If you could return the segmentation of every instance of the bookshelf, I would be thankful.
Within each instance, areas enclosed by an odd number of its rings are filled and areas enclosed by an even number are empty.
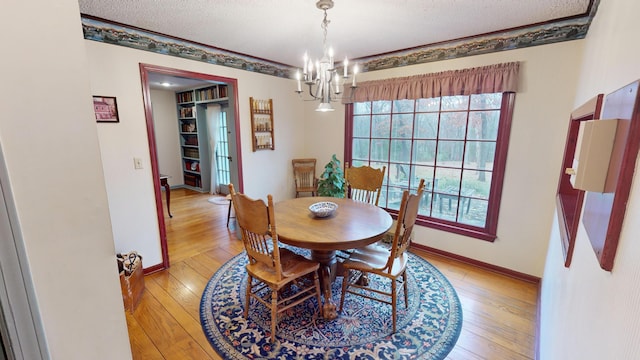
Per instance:
[[[264,150],[275,150],[274,136],[273,115],[273,103],[272,99],[261,100],[250,97],[250,105],[251,125],[252,135],[253,151]]]
[[[217,84],[209,86],[196,88],[176,93],[178,123],[180,138],[180,147],[184,186],[198,192],[208,192],[210,188],[211,173],[210,164],[210,157],[211,151],[208,145],[208,132],[206,114],[207,105],[213,103],[223,103],[228,102],[228,86],[224,84]]]

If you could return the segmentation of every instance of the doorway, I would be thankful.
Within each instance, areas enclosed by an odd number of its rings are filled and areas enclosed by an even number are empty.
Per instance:
[[[216,165],[215,174],[211,174],[216,177],[217,193],[225,195],[229,194],[228,187],[229,183],[238,184],[238,172],[233,159],[237,157],[233,152],[237,149],[235,141],[236,128],[233,124],[227,107],[222,107],[220,112],[217,117],[213,119],[211,128],[215,131],[217,135],[214,153]]]
[[[140,63],[140,69],[144,104],[150,155],[151,168],[153,180],[162,255],[163,260],[161,266],[150,270],[155,271],[169,268],[169,259],[160,179],[160,174],[158,158],[158,149],[155,134],[151,96],[151,83],[150,79],[156,75],[164,75],[180,79],[185,82],[200,83],[210,82],[227,84],[229,89],[229,101],[227,106],[220,109],[220,118],[224,117],[227,144],[226,159],[223,163],[229,175],[229,181],[242,191],[243,187],[242,172],[242,161],[240,147],[240,127],[237,83],[237,79],[223,77]],[[217,160],[218,156],[214,151],[218,149],[217,144],[211,148],[211,158]],[[217,178],[217,170],[213,176]],[[218,127],[218,135],[220,130]]]

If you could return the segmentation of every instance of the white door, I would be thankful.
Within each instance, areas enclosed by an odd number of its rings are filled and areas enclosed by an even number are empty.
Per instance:
[[[216,167],[215,172],[218,188],[218,192],[222,194],[228,194],[228,184],[232,182],[237,189],[238,187],[238,162],[234,160],[237,159],[236,138],[234,117],[230,115],[228,106],[223,106],[219,114],[216,124],[217,140],[214,155],[216,158]]]

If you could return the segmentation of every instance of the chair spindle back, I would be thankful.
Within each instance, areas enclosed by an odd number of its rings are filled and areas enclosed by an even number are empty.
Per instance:
[[[378,204],[386,170],[386,166],[383,166],[382,169],[376,169],[368,166],[352,167],[351,168],[347,162],[345,169],[345,179],[347,183],[346,192],[345,196],[354,200],[372,204],[377,206]]]
[[[421,179],[416,194],[410,194],[409,190],[404,191],[400,209],[398,215],[394,236],[391,247],[391,252],[387,263],[388,271],[391,272],[395,259],[403,255],[409,246],[410,244],[411,236],[417,217],[419,209],[419,205],[424,191],[424,179]]]
[[[275,221],[273,200],[271,195],[267,195],[268,205],[261,199],[254,200],[241,193],[236,193],[233,184],[229,184],[229,188],[236,216],[236,221],[241,230],[243,243],[251,264],[260,263],[277,274],[278,279],[282,278],[282,273]]]

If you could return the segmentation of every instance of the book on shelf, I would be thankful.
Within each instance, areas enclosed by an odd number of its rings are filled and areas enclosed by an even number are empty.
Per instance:
[[[179,103],[192,102],[193,100],[193,94],[190,90],[189,92],[178,93],[176,94],[177,98],[177,102]]]
[[[181,107],[179,111],[180,113],[180,117],[183,118],[188,118],[195,117],[195,111],[196,113],[195,106],[190,106],[192,107]]]

